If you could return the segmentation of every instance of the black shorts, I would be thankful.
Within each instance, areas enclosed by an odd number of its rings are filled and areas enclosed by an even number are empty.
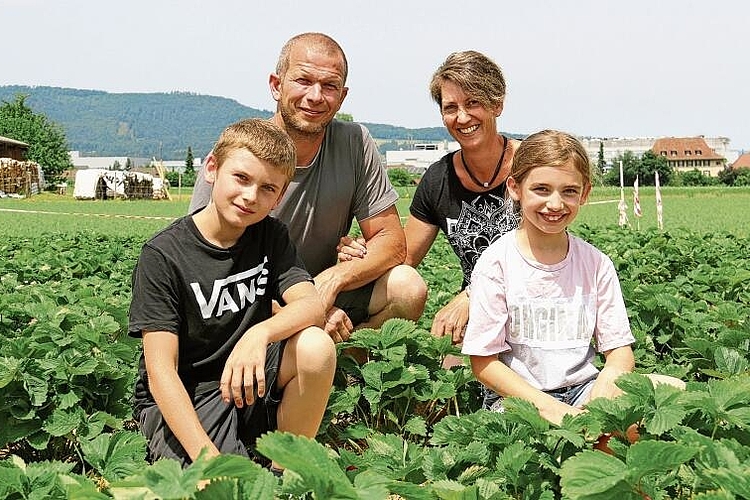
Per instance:
[[[254,446],[256,439],[264,433],[275,430],[277,426],[277,409],[283,392],[277,386],[278,374],[286,341],[269,344],[267,349],[265,371],[267,387],[271,388],[264,397],[256,399],[253,405],[238,408],[232,403],[227,404],[222,399],[218,381],[200,383],[192,390],[188,391],[192,398],[194,407],[202,426],[221,453],[235,454],[250,457],[250,451]],[[162,458],[170,458],[180,461],[184,468],[191,460],[182,446],[166,424],[157,404],[141,410],[139,418],[139,428],[148,440],[149,459],[153,461]]]
[[[369,311],[369,306],[374,288],[375,283],[374,281],[356,289],[343,292],[338,295],[333,305],[345,311],[355,327],[359,324],[368,320],[370,316]]]

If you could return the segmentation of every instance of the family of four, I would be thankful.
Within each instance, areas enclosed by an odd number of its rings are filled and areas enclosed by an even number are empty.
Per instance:
[[[497,124],[505,99],[505,81],[499,66],[478,51],[453,52],[436,71],[429,87],[447,130],[462,148],[431,165],[417,188],[404,227],[394,206],[398,197],[381,164],[375,143],[363,125],[334,119],[347,94],[347,58],[338,43],[322,33],[301,33],[285,43],[268,84],[277,109],[271,120],[247,119],[226,127],[204,162],[187,216],[177,220],[145,243],[133,274],[129,334],[142,338],[143,349],[135,391],[134,415],[148,442],[150,459],[173,458],[187,466],[202,452],[210,457],[224,452],[249,456],[257,436],[274,429],[314,438],[326,407],[336,364],[335,343],[347,340],[355,328],[380,326],[389,318],[419,319],[428,296],[425,282],[415,270],[442,230],[461,262],[464,278],[460,292],[434,316],[432,334],[449,335],[469,358],[474,373],[485,389],[485,407],[502,412],[502,397],[518,396],[534,403],[544,417],[553,422],[580,411],[591,398],[616,396],[615,378],[634,369],[631,332],[614,265],[601,251],[566,232],[591,190],[590,162],[580,143],[567,133],[546,130],[519,141],[498,134]],[[355,218],[363,237],[346,236]],[[606,358],[602,371],[593,366],[597,351]]]

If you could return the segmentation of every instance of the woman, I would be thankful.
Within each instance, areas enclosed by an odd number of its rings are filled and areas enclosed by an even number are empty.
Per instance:
[[[438,105],[446,129],[462,148],[458,151],[450,153],[431,165],[423,176],[414,195],[405,229],[407,244],[406,264],[417,267],[430,249],[439,231],[443,231],[461,263],[463,274],[462,290],[435,315],[430,332],[436,336],[450,335],[456,344],[462,341],[468,319],[469,301],[467,285],[478,257],[492,242],[518,225],[518,218],[506,196],[505,181],[509,173],[514,153],[520,142],[498,134],[497,119],[502,114],[506,85],[501,69],[485,55],[473,50],[451,53],[433,75],[430,85],[431,96]],[[362,241],[344,237],[339,246],[339,259],[345,260],[363,256],[366,251]]]

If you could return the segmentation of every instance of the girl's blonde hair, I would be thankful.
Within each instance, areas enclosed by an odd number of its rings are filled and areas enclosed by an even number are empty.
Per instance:
[[[582,175],[584,187],[591,185],[591,169],[590,160],[585,149],[579,140],[570,134],[555,130],[543,130],[529,136],[523,140],[514,155],[510,175],[519,185],[532,169],[539,166],[562,166],[571,162]]]

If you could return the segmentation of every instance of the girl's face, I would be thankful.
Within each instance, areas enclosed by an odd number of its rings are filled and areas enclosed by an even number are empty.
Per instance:
[[[512,199],[520,204],[522,216],[522,225],[525,230],[537,232],[541,234],[555,234],[564,232],[577,216],[580,206],[585,203],[591,188],[590,184],[585,185],[582,174],[577,170],[571,161],[561,166],[540,166],[532,168],[521,182],[517,182],[513,177],[508,178],[507,185]]]

